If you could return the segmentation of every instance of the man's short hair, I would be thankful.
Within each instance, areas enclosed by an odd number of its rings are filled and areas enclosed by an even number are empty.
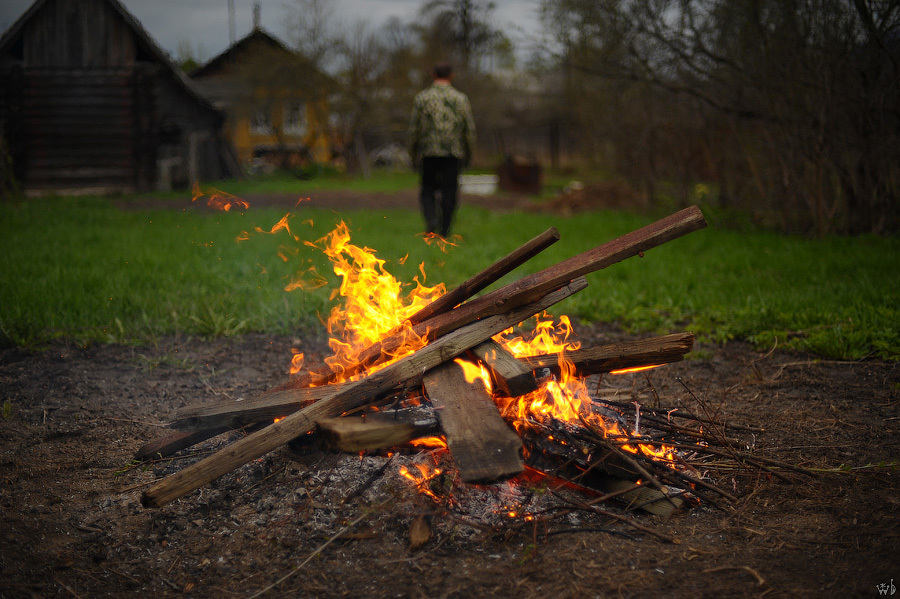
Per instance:
[[[433,76],[438,79],[448,79],[452,75],[453,71],[453,67],[448,63],[444,62],[436,63],[433,69]]]

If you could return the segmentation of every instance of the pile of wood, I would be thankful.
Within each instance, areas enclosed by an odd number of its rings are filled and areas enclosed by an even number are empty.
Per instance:
[[[587,442],[593,449],[604,448],[604,471],[620,471],[649,482],[665,497],[668,492],[660,480],[661,470],[621,449],[629,441],[611,439],[586,422],[576,430],[561,424],[555,434],[567,436],[569,442],[549,449],[537,423],[535,436],[521,436],[510,428],[484,384],[466,382],[461,368],[452,361],[458,357],[479,361],[489,369],[495,394],[513,398],[537,390],[539,377],[552,376],[560,357],[552,354],[516,359],[491,338],[585,288],[585,275],[646,251],[707,225],[699,209],[691,207],[477,298],[472,297],[560,238],[552,228],[427,306],[409,320],[416,334],[428,340],[425,346],[399,360],[383,366],[404,345],[405,334],[391,334],[361,353],[357,364],[338,373],[324,363],[252,399],[183,409],[171,425],[182,432],[144,445],[136,457],[142,458],[173,453],[228,430],[247,427],[253,432],[208,457],[156,483],[143,494],[142,503],[148,507],[160,507],[301,436],[319,430],[335,447],[351,452],[396,445],[426,434],[442,433],[463,482],[482,483],[506,479],[524,471],[523,442],[536,467],[551,470],[537,463],[551,455],[555,476],[569,468],[590,469],[596,452],[584,450]],[[679,361],[692,347],[693,335],[684,333],[569,352],[566,356],[581,376],[631,367]],[[417,396],[429,409],[425,418],[402,419],[399,408],[359,417],[363,409],[397,404]],[[698,478],[681,472],[664,476],[688,485],[702,485]],[[627,483],[618,493],[639,492],[634,483]],[[336,382],[352,374],[358,376],[353,382]],[[580,455],[566,455],[580,446]],[[659,443],[660,435],[647,441]]]

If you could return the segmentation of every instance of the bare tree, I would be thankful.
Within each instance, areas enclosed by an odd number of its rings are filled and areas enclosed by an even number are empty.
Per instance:
[[[319,68],[326,72],[332,69],[338,56],[338,49],[344,40],[344,28],[335,11],[336,4],[330,0],[291,0],[285,7],[284,25],[286,38],[293,47]]]
[[[490,24],[490,18],[495,8],[494,2],[479,0],[428,0],[421,10],[421,16],[428,22],[423,31],[423,39],[427,45],[432,44],[431,52],[456,61],[462,69],[469,70],[476,68],[475,60],[488,55],[496,48],[509,43],[505,36],[497,29]]]
[[[641,88],[644,99],[663,91],[676,106],[692,106],[692,127],[680,108],[647,119],[678,132],[685,155],[707,155],[707,160],[681,160],[674,172],[646,172],[647,177],[701,177],[697,167],[710,168],[721,189],[723,201],[762,214],[777,214],[783,227],[812,229],[821,236],[830,231],[856,232],[896,230],[900,169],[890,157],[900,152],[898,56],[900,49],[900,9],[897,1],[871,0],[548,0],[543,3],[545,19],[556,29],[564,52],[561,59],[584,94],[595,79],[600,90]],[[627,112],[629,107],[612,101],[609,107]],[[643,102],[648,109],[661,110],[663,105]],[[652,160],[657,166],[672,159]]]

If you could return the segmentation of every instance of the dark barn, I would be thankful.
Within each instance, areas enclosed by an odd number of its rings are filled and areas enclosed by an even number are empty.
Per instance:
[[[48,192],[77,193],[125,193],[184,187],[197,180],[213,180],[235,175],[234,162],[221,134],[224,116],[193,90],[186,78],[137,21],[117,0],[37,0],[0,39],[0,128],[6,159],[1,167],[29,194]]]

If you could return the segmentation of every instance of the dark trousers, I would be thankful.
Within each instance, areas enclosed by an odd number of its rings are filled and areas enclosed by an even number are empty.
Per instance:
[[[426,226],[426,232],[436,232],[446,238],[449,234],[453,216],[457,203],[457,181],[460,169],[460,160],[454,157],[435,157],[427,156],[422,159],[421,176],[420,203]],[[436,196],[440,194],[440,203]]]

